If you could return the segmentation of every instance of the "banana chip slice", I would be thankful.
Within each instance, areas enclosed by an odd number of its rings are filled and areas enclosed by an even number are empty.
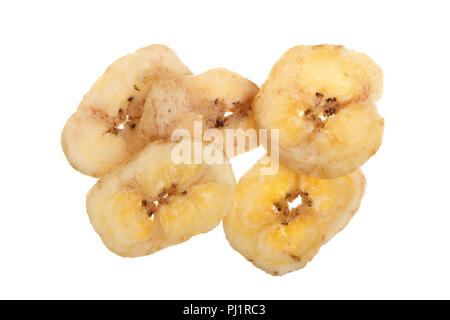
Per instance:
[[[136,257],[150,254],[169,246],[185,241],[197,234],[207,232],[216,227],[232,206],[232,195],[236,184],[230,164],[175,164],[172,160],[172,153],[183,143],[163,142],[156,141],[149,144],[135,157],[99,180],[89,192],[87,196],[87,210],[91,223],[105,244],[112,252],[125,257]]]
[[[155,83],[148,95],[139,128],[141,137],[144,141],[150,141],[161,138],[170,138],[175,129],[186,129],[193,137],[195,122],[201,124],[201,136],[210,128],[220,130],[221,140],[220,145],[224,147],[225,152],[227,147],[226,130],[233,129],[234,137],[229,140],[234,154],[240,153],[233,149],[241,138],[246,139],[245,132],[249,129],[254,129],[254,123],[251,111],[251,105],[258,89],[254,83],[233,72],[218,68],[193,76],[188,76],[159,81]],[[248,141],[241,151],[248,151],[257,146],[257,139],[254,139],[254,146]]]
[[[253,109],[256,124],[261,128],[270,129],[280,128],[279,146],[280,161],[287,166],[310,176],[329,179],[349,174],[357,169],[369,159],[378,149],[382,140],[384,121],[378,114],[375,103],[382,96],[382,70],[367,55],[346,49],[342,46],[322,45],[320,46],[298,46],[288,50],[274,66],[268,78],[255,99]]]
[[[360,169],[349,175],[333,179],[320,179],[306,176],[280,165],[278,173],[274,175],[261,175],[260,171],[265,165],[260,161],[241,178],[234,194],[234,202],[233,209],[225,218],[223,223],[226,236],[232,247],[240,253],[257,267],[273,275],[280,275],[303,268],[314,256],[319,250],[321,246],[331,239],[334,235],[345,227],[359,207],[365,188],[365,179]]]
[[[105,73],[97,80],[83,99],[76,112],[70,117],[65,126],[62,135],[62,144],[65,155],[72,166],[77,170],[87,175],[99,177],[112,170],[125,160],[140,150],[143,146],[137,134],[137,130],[146,96],[152,85],[157,80],[192,74],[171,49],[161,45],[153,45],[141,49],[132,54],[122,57],[109,66]]]

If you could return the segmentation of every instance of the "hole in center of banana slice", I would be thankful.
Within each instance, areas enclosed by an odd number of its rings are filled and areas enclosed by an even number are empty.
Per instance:
[[[233,115],[235,113],[231,112],[225,112],[222,117],[219,118],[215,121],[214,126],[216,128],[220,128],[226,125],[226,124],[230,119]]]
[[[126,129],[134,129],[136,125],[136,124],[127,114],[125,117],[119,116],[124,112],[119,112],[118,119],[119,117],[119,122],[112,127],[112,128],[107,131],[107,133],[111,133],[115,135],[117,135]]]
[[[342,104],[338,103],[337,98],[333,97],[326,98],[322,93],[316,92],[316,101],[311,108],[304,110],[299,110],[298,116],[306,119],[315,122],[318,127],[324,127],[325,123],[329,118],[333,118],[342,106]]]
[[[158,195],[158,196],[149,200],[142,200],[141,205],[143,209],[147,214],[151,220],[154,220],[155,215],[160,208],[164,205],[168,203],[171,196],[179,194],[186,195],[187,191],[186,190],[179,192],[177,188],[177,184],[174,183],[168,188],[163,189]]]
[[[288,202],[288,207],[291,211],[292,210],[301,205],[303,201],[301,200],[303,200],[301,195],[300,194],[293,200]]]
[[[312,203],[307,192],[299,191],[294,191],[286,194],[284,198],[278,201],[273,203],[272,209],[275,213],[280,219],[282,225],[287,225],[297,217],[301,214],[304,214],[312,210]]]

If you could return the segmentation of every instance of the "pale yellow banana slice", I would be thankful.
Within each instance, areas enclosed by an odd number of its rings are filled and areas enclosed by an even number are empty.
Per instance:
[[[99,177],[112,170],[143,147],[138,137],[137,128],[146,96],[155,80],[192,74],[171,49],[161,45],[153,45],[141,49],[132,54],[122,57],[109,66],[105,73],[97,80],[83,99],[76,112],[70,117],[65,126],[62,135],[62,144],[64,152],[71,165],[77,170],[90,176]]]
[[[207,129],[214,128],[220,131],[224,148],[226,149],[226,129],[242,130],[234,132],[237,138],[230,140],[235,146],[241,137],[245,137],[246,130],[254,128],[254,123],[250,108],[258,89],[255,84],[235,73],[224,69],[214,69],[198,75],[182,77],[159,81],[154,84],[147,97],[140,126],[141,139],[150,141],[161,138],[170,138],[175,129],[186,129],[192,137],[194,133],[194,122],[200,123],[202,130],[199,134],[204,134]],[[249,142],[243,152],[251,149]]]
[[[321,178],[332,178],[349,174],[357,169],[376,153],[382,141],[384,121],[378,114],[375,103],[382,95],[382,70],[367,55],[346,49],[342,46],[323,45],[319,46],[298,46],[288,50],[274,66],[267,80],[254,100],[253,111],[257,127],[268,129],[280,129],[279,144],[275,144],[280,150],[280,161],[287,166],[308,175]]]
[[[216,227],[231,208],[235,182],[233,173],[229,164],[175,164],[172,160],[173,152],[181,143],[155,141],[149,144],[136,156],[99,180],[89,192],[87,196],[87,211],[92,224],[104,243],[112,252],[125,257],[136,257],[150,254],[164,248],[187,240],[194,235],[207,232]]]
[[[281,165],[277,174],[273,175],[262,175],[261,170],[266,165],[259,162],[241,178],[234,194],[234,200],[233,209],[225,218],[223,223],[226,236],[232,247],[240,253],[257,267],[273,275],[280,275],[303,268],[314,256],[319,250],[321,246],[331,239],[334,235],[345,227],[359,207],[365,188],[365,179],[360,169],[349,175],[333,179],[320,179],[306,176]]]

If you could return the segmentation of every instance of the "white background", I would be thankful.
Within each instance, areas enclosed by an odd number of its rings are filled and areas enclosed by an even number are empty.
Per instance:
[[[367,2],[327,1],[278,1],[273,2],[251,1],[86,1],[2,1],[0,5],[0,77],[2,121],[1,130],[0,285],[0,298],[183,298],[187,299],[208,298],[296,299],[325,298],[450,298],[450,266],[449,153],[450,79],[449,56],[449,9],[446,1],[379,1]],[[108,251],[90,225],[85,209],[85,194],[96,181],[73,170],[66,161],[60,145],[60,134],[65,123],[91,85],[115,59],[152,43],[161,43],[172,47],[195,74],[216,67],[224,67],[235,71],[261,85],[276,60],[290,47],[300,44],[341,44],[370,55],[384,70],[384,96],[377,106],[385,121],[384,141],[379,151],[363,168],[369,183],[360,210],[345,230],[332,239],[305,268],[281,277],[273,277],[254,267],[228,245],[221,226],[213,231],[147,257],[132,259],[121,258]],[[247,170],[259,155],[247,154],[233,162],[237,179]]]

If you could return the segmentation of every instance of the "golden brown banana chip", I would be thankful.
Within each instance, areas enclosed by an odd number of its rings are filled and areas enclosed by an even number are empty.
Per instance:
[[[241,178],[235,191],[233,208],[224,220],[224,229],[227,238],[232,247],[240,253],[257,267],[273,275],[280,275],[303,268],[314,256],[319,250],[321,246],[331,239],[335,234],[344,228],[357,210],[364,192],[365,179],[360,169],[349,175],[333,179],[320,179],[307,176],[280,165],[278,173],[274,175],[262,175],[261,170],[265,165],[259,162]]]
[[[207,232],[216,227],[231,208],[235,182],[233,173],[229,164],[175,164],[172,160],[172,153],[182,142],[178,143],[157,141],[149,144],[136,156],[99,180],[87,195],[87,210],[91,223],[107,247],[116,254],[127,257],[136,257],[150,254],[164,248],[187,240],[194,235]]]
[[[226,129],[243,130],[234,132],[238,138],[231,140],[234,147],[247,129],[254,129],[254,123],[251,111],[251,105],[258,89],[255,84],[235,73],[224,69],[214,69],[198,75],[181,77],[156,82],[148,94],[139,128],[142,140],[149,141],[161,138],[171,138],[174,129],[185,129],[194,137],[194,122],[201,123],[202,133],[211,128],[219,129],[223,145],[226,151]],[[249,142],[244,150],[248,151],[251,147]]]
[[[77,170],[87,175],[100,177],[116,168],[122,162],[141,149],[143,145],[137,136],[137,128],[141,115],[146,96],[155,80],[192,74],[171,49],[161,45],[153,45],[141,49],[132,54],[122,57],[109,66],[105,73],[98,79],[84,97],[77,110],[67,121],[62,134],[62,144],[65,155],[72,166]]]
[[[348,174],[356,170],[370,158],[378,149],[382,140],[384,121],[378,114],[375,103],[382,95],[382,71],[367,55],[346,49],[342,46],[323,45],[319,46],[298,46],[288,50],[274,66],[268,78],[255,99],[253,106],[254,115],[257,126],[267,129],[280,129],[279,145],[280,161],[287,166],[308,175],[321,178],[333,178]]]

